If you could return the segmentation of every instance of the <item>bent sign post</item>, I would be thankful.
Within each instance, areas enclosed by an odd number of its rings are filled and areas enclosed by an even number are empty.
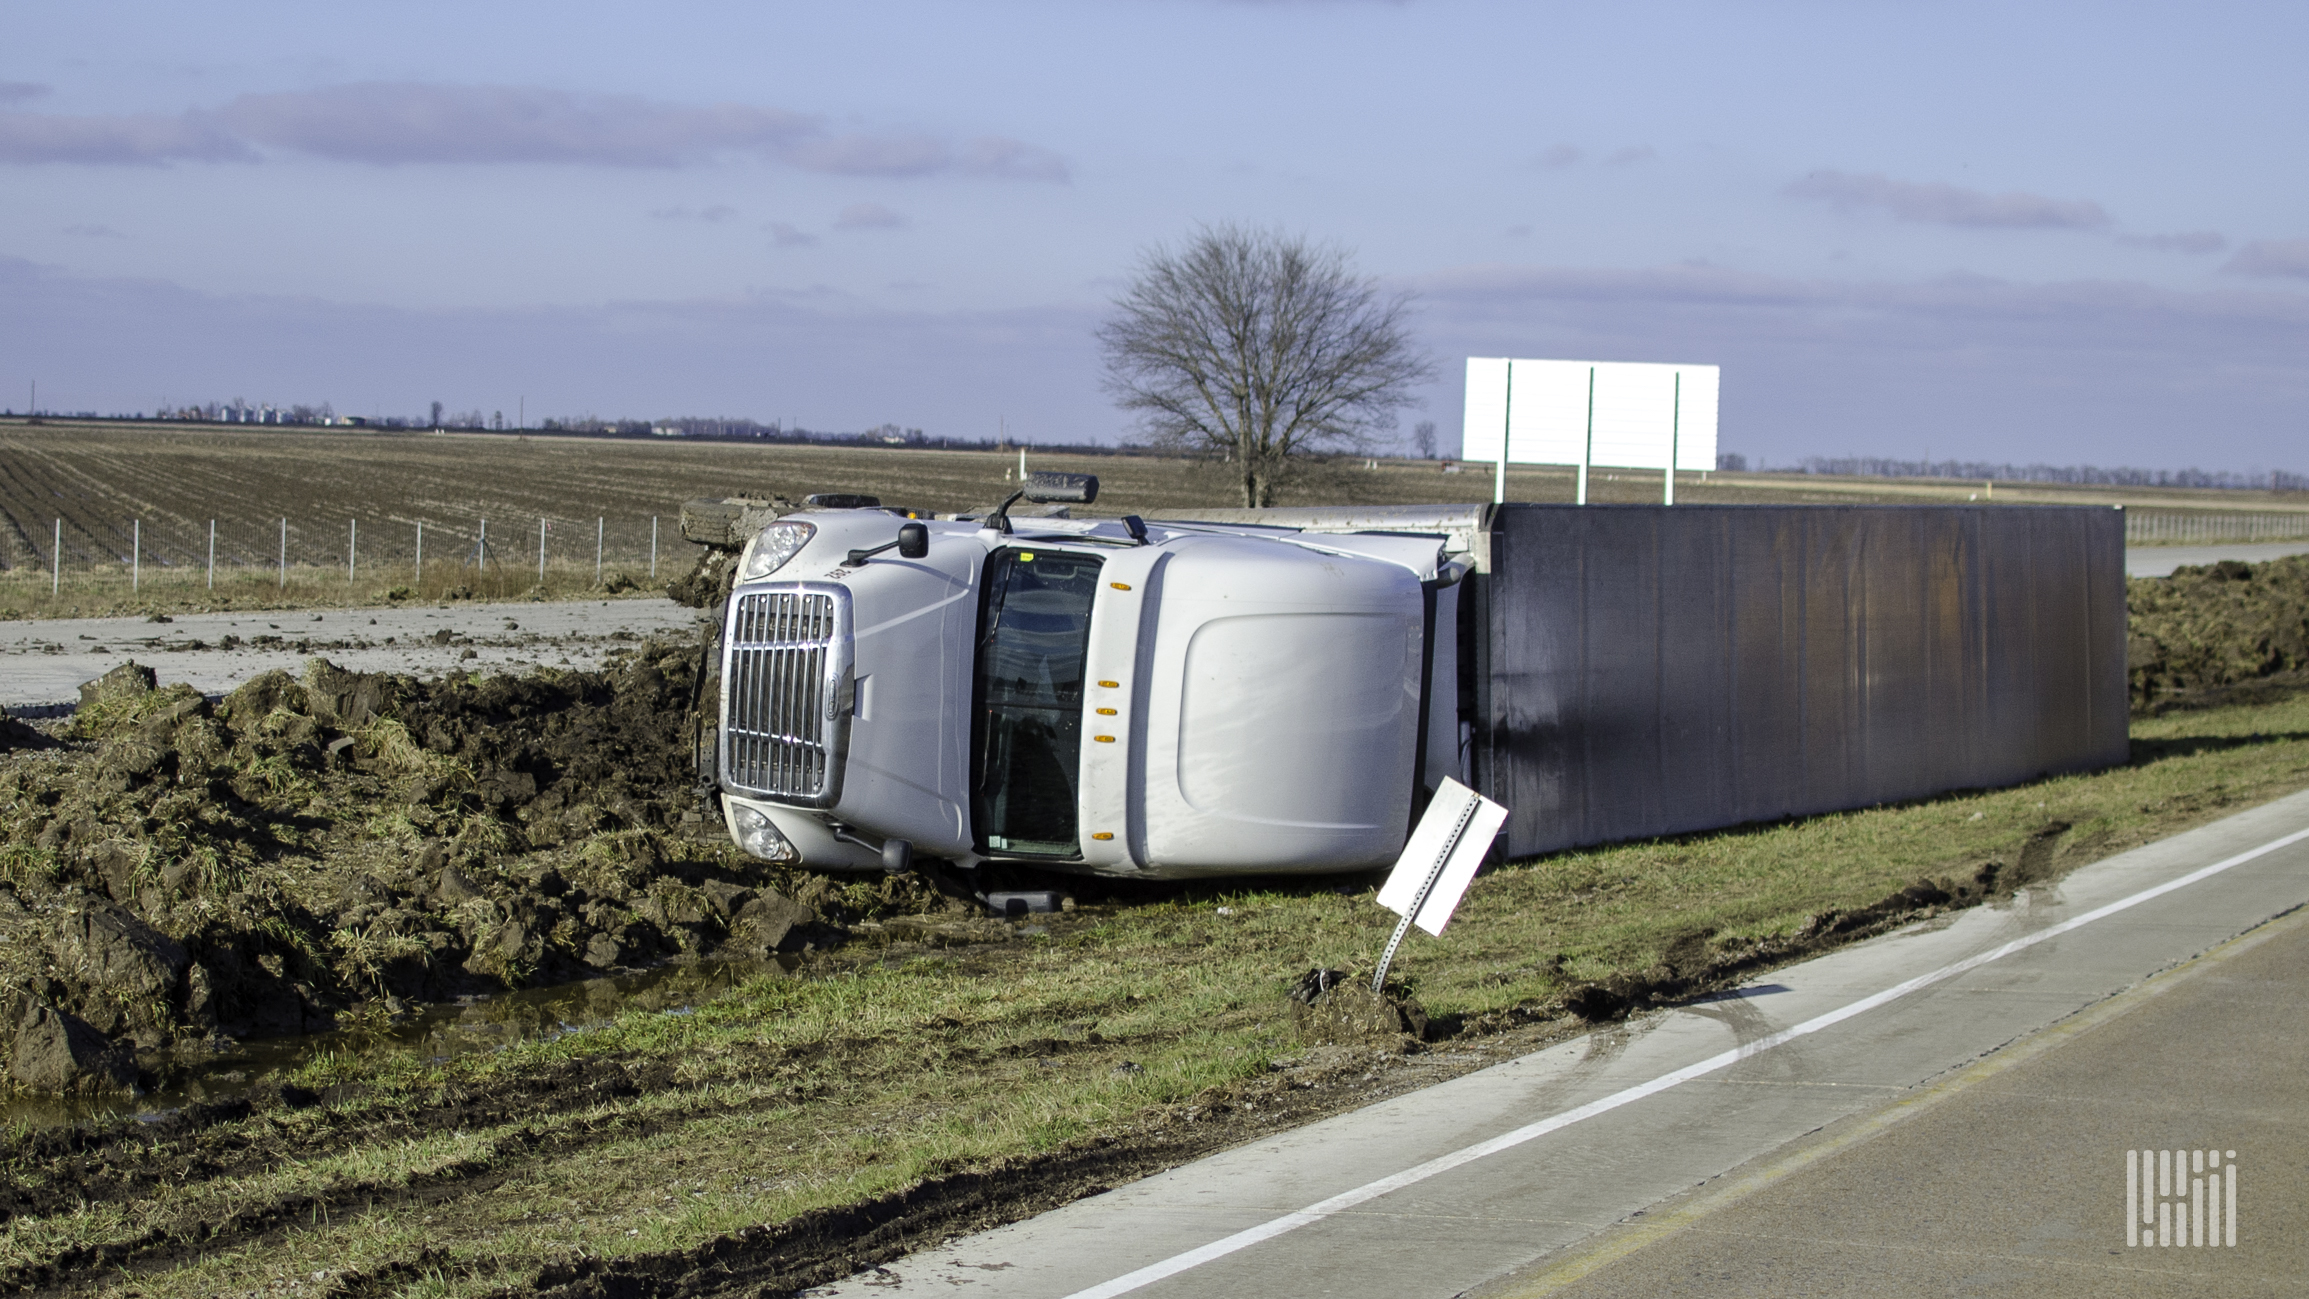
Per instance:
[[[1378,904],[1402,916],[1380,959],[1371,987],[1381,993],[1392,960],[1413,924],[1439,937],[1507,818],[1509,810],[1449,777],[1439,786],[1377,898]]]
[[[1492,461],[1496,464],[1495,503],[1504,502],[1507,463],[1578,466],[1577,503],[1585,505],[1590,465],[1664,470],[1664,504],[1674,504],[1674,472],[1715,469],[1720,370],[1718,366],[1470,357],[1467,362],[1462,458]]]

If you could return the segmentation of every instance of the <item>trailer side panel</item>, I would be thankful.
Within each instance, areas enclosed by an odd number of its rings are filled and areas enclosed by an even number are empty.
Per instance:
[[[1478,786],[1513,810],[1505,838],[1510,856],[1866,806],[2122,763],[2128,754],[2122,511],[2096,507],[1974,506],[1506,506],[1495,511],[1490,574],[1473,579],[1481,637],[1472,759]]]

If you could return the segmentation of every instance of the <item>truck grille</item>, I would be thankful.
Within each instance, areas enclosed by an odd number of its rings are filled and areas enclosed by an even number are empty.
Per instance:
[[[837,800],[850,717],[849,684],[850,653],[847,591],[791,589],[737,594],[726,628],[721,738],[722,784],[734,791],[807,806],[828,807]]]

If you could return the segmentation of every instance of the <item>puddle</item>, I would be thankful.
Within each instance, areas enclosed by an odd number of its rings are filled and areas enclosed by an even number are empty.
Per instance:
[[[140,1095],[65,1097],[19,1095],[0,1099],[0,1123],[44,1127],[124,1114],[155,1122],[188,1104],[227,1098],[289,1073],[325,1052],[381,1059],[403,1054],[434,1062],[555,1037],[601,1025],[623,1012],[642,1011],[685,1017],[727,991],[764,976],[788,976],[792,967],[780,961],[703,960],[670,964],[639,972],[418,1007],[397,1023],[376,1028],[358,1027],[317,1034],[239,1041],[220,1053],[200,1048],[140,1053],[139,1066],[160,1085]]]

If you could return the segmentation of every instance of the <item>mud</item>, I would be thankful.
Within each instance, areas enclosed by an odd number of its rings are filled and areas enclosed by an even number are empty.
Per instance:
[[[2309,556],[2293,556],[2259,564],[2228,561],[2201,567],[2185,567],[2164,578],[2139,578],[2128,581],[2128,675],[2134,711],[2152,712],[2169,703],[2201,699],[2224,688],[2309,670]]]
[[[165,1086],[167,1066],[191,1053],[232,1054],[242,1041],[406,1019],[421,1006],[716,955],[757,959],[838,945],[857,921],[953,906],[916,879],[845,885],[744,858],[699,811],[693,773],[696,648],[650,643],[600,673],[552,672],[484,679],[349,673],[316,658],[299,679],[267,672],[213,705],[185,685],[158,686],[150,670],[130,664],[89,685],[69,724],[11,730],[0,770],[0,1051],[18,1083],[50,1091],[117,1091],[117,1069],[55,1067],[56,1051],[17,1062],[28,1031],[62,1042],[85,1028],[138,1051],[134,1088]]]

